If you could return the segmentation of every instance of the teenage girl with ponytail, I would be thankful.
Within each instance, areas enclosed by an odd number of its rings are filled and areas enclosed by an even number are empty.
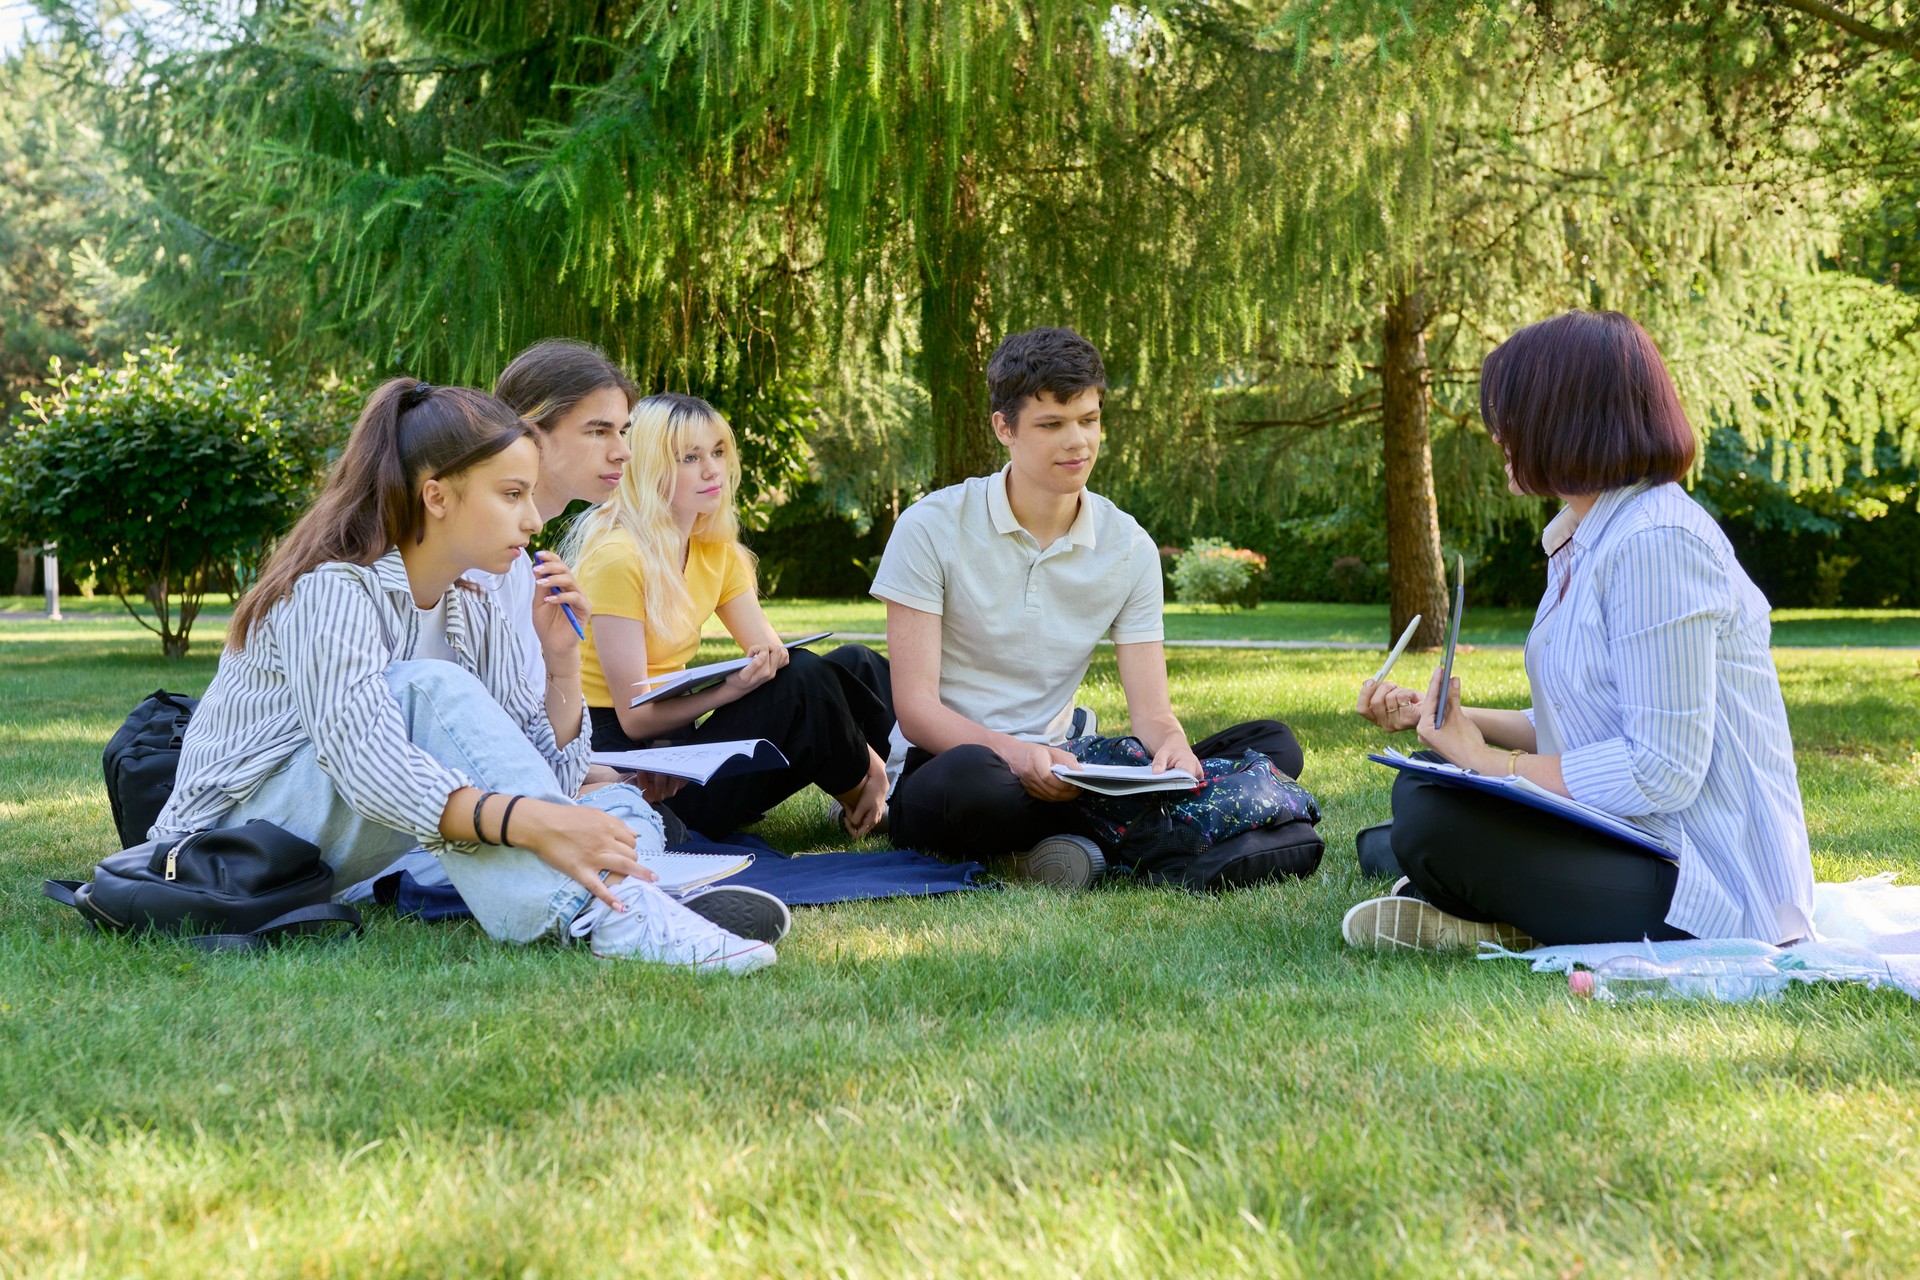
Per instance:
[[[590,708],[596,749],[617,750],[659,743],[697,743],[761,737],[773,741],[791,763],[788,768],[732,776],[685,789],[666,802],[686,825],[712,838],[755,822],[778,803],[813,783],[840,802],[847,831],[861,837],[885,818],[888,784],[885,761],[893,725],[885,660],[864,646],[846,645],[823,657],[782,645],[758,602],[751,556],[739,542],[735,498],[742,477],[734,437],[728,422],[702,398],[664,393],[640,399],[628,422],[632,460],[612,497],[577,519],[565,539],[564,553],[598,607],[583,653],[583,688]],[[636,682],[684,668],[697,651],[703,623],[716,616],[751,661],[703,692],[630,706]]]
[[[539,434],[504,403],[481,392],[396,378],[372,395],[317,502],[285,538],[235,612],[219,668],[186,733],[174,792],[149,835],[161,840],[262,818],[316,843],[342,886],[375,873],[417,842],[440,855],[449,878],[489,935],[516,944],[554,936],[589,937],[594,954],[741,973],[774,962],[773,947],[729,934],[659,892],[633,854],[662,846],[660,819],[630,785],[605,786],[576,801],[590,751],[579,687],[578,641],[562,605],[586,623],[591,609],[568,572],[550,573],[531,617],[545,660],[545,698],[523,678],[529,662],[520,637],[489,595],[460,583],[470,569],[507,573],[541,523],[534,497],[541,464]]]

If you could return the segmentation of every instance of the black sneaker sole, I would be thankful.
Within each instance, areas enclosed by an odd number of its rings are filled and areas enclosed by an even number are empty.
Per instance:
[[[765,943],[778,943],[785,937],[791,926],[790,911],[780,899],[766,892],[741,886],[722,886],[707,889],[682,899],[681,903],[689,910],[737,937]]]
[[[1048,838],[1024,853],[1015,856],[1012,864],[1016,874],[1026,880],[1073,890],[1088,888],[1107,871],[1104,854],[1092,840],[1072,835],[1061,835]]]

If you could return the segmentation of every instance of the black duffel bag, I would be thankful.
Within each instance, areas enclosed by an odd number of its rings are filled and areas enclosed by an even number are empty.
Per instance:
[[[114,823],[123,849],[143,843],[172,792],[185,730],[199,699],[157,690],[138,704],[108,742],[103,755],[103,771]]]
[[[47,880],[42,888],[48,897],[73,907],[95,927],[105,932],[137,934],[149,931],[179,935],[183,941],[208,950],[246,950],[295,936],[335,932],[360,933],[362,920],[355,909],[330,902],[334,879],[317,846],[267,821],[255,820],[240,826],[202,831],[176,841],[146,842],[106,858],[97,865],[92,882]]]

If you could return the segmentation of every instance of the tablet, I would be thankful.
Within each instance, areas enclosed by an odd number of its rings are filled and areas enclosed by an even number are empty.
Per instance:
[[[1464,556],[1456,554],[1456,586],[1448,640],[1445,652],[1442,676],[1435,705],[1435,728],[1443,727],[1448,710],[1448,701],[1461,620],[1464,610]]]

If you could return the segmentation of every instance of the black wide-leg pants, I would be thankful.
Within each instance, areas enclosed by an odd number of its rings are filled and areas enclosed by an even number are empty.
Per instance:
[[[823,656],[801,648],[791,651],[789,662],[773,679],[709,714],[701,723],[643,743],[627,737],[612,708],[590,708],[595,750],[618,750],[760,738],[773,742],[788,759],[790,767],[724,777],[704,785],[689,784],[665,804],[686,826],[712,839],[759,821],[772,808],[810,784],[836,796],[857,788],[869,769],[869,748],[886,758],[893,721],[886,659],[862,645],[845,645]]]
[[[968,744],[935,755],[911,748],[890,806],[892,836],[897,844],[952,859],[978,859],[1027,850],[1048,837],[1067,833],[1096,839],[1095,829],[1075,801],[1047,802],[1029,795],[1014,772],[990,747]],[[1297,779],[1305,756],[1291,729],[1278,721],[1260,720],[1232,726],[1193,745],[1197,757],[1235,757],[1250,748],[1268,755],[1282,771]],[[1261,835],[1252,831],[1234,839]]]
[[[1445,785],[1403,770],[1394,783],[1391,841],[1396,858],[1419,896],[1448,913],[1471,921],[1509,923],[1547,946],[1691,937],[1666,923],[1677,879],[1677,865],[1631,844],[1538,809],[1496,796]]]

